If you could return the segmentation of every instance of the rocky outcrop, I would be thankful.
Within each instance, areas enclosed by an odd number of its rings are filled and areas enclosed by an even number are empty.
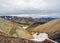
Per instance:
[[[42,42],[40,42],[29,40],[16,37],[13,37],[2,32],[0,32],[0,43],[55,43],[53,41],[47,40],[47,39]]]

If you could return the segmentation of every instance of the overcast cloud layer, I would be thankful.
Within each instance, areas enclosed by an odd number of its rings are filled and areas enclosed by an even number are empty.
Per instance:
[[[32,16],[30,17],[60,17],[60,0],[0,0],[0,15],[10,15],[15,16],[13,15],[17,16],[16,15],[23,17],[22,16],[28,17]]]

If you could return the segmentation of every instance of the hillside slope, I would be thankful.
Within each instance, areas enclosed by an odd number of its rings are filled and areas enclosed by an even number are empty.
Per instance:
[[[6,34],[10,34],[15,37],[26,38],[24,39],[29,39],[33,38],[31,34],[31,33],[26,30],[25,30],[21,27],[15,23],[14,23],[10,21],[8,21],[4,19],[0,18],[0,31],[6,33]]]
[[[60,19],[55,19],[51,21],[42,25],[37,26],[37,27],[32,29],[28,29],[29,31],[34,32],[44,33],[48,33],[49,36],[55,33],[56,32],[60,31]]]

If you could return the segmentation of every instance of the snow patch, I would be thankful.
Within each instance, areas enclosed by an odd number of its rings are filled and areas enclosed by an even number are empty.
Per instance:
[[[36,32],[35,34],[33,34],[34,39],[30,39],[36,41],[45,41],[43,40],[48,39],[48,34],[44,33],[40,33],[38,36]]]
[[[48,34],[44,33],[41,33],[37,35],[37,33],[36,33],[34,34],[33,35],[34,39],[32,39],[30,40],[41,42],[47,39],[56,43],[59,43],[48,38]]]
[[[27,29],[28,26],[24,26],[21,28]]]

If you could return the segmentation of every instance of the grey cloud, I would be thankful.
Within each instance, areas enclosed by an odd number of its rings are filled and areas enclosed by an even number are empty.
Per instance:
[[[56,13],[60,13],[60,10],[14,10],[16,11],[5,13],[8,14],[42,14],[40,13],[47,14]]]
[[[60,0],[0,0],[0,15],[13,15],[11,14],[16,15],[16,14],[19,15],[23,14],[24,15],[25,14],[30,15],[34,14],[32,15],[47,15],[53,17],[53,16],[57,17],[60,17],[60,4]],[[18,2],[23,2],[21,4]],[[18,4],[17,5],[17,3],[18,3]],[[31,5],[31,3],[32,3],[32,4]],[[58,16],[58,15],[59,15],[59,16]]]

